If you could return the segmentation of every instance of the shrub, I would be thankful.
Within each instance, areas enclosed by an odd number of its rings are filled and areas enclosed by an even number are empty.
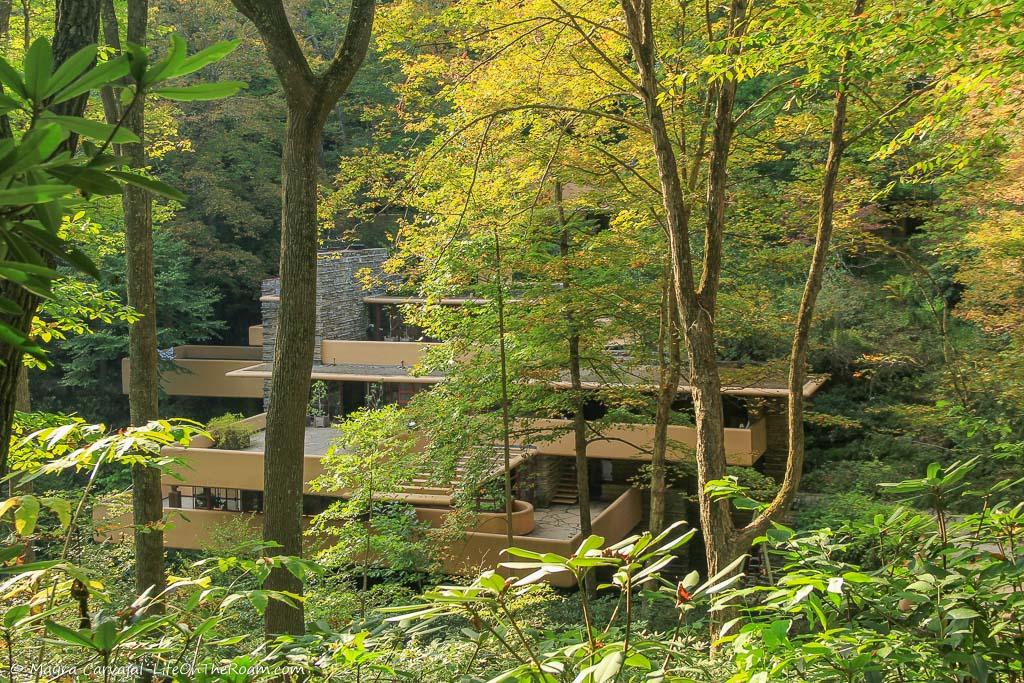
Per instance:
[[[843,492],[828,495],[811,505],[796,512],[793,521],[794,528],[800,531],[811,531],[825,528],[848,535],[842,549],[838,553],[845,561],[864,566],[876,566],[879,561],[877,544],[876,540],[859,532],[859,528],[863,525],[872,523],[877,514],[887,519],[900,506],[880,501],[861,492],[847,489]]]
[[[905,475],[906,467],[898,467],[889,462],[876,460],[864,461],[847,460],[824,463],[804,476],[800,489],[807,492],[830,494],[834,492],[855,493],[870,495],[877,495],[879,491],[878,487],[880,483],[901,480]]]
[[[207,428],[214,442],[215,448],[234,450],[241,450],[250,447],[253,434],[257,431],[252,425],[242,422],[243,416],[237,413],[227,413],[209,421]]]

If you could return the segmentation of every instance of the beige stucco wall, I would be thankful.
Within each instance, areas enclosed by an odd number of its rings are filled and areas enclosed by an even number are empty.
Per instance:
[[[321,359],[324,364],[402,365],[411,366],[420,363],[425,352],[432,344],[420,342],[376,341],[357,341],[323,340],[321,348]]]
[[[453,574],[475,574],[487,569],[494,569],[498,563],[514,559],[502,552],[507,546],[507,537],[503,534],[469,532],[444,550],[444,570]],[[608,544],[617,542],[623,538],[639,523],[642,513],[642,496],[639,490],[630,488],[592,520],[592,534],[603,536]],[[580,534],[571,539],[555,539],[532,536],[513,536],[513,543],[515,547],[542,553],[550,552],[565,556],[571,555],[584,539]],[[570,574],[550,574],[548,581],[558,587],[571,587],[576,585]],[[501,574],[525,575],[528,571],[514,571],[502,569]]]
[[[653,446],[654,428],[652,424],[614,424],[601,429],[604,439],[591,442],[588,447],[588,457],[597,458],[633,460],[649,460]],[[758,419],[748,429],[730,428],[725,429],[725,443],[727,462],[731,465],[752,466],[766,449],[764,419]],[[533,420],[525,427],[530,430],[561,430],[557,437],[550,441],[537,441],[535,445],[537,453],[547,455],[573,456],[575,452],[570,420]],[[696,443],[696,430],[687,426],[669,425],[668,439],[694,449]],[[668,460],[682,460],[686,456],[677,450],[669,450]]]
[[[535,529],[534,512],[533,505],[525,501],[516,500],[513,507],[512,522],[512,530],[514,535],[523,535],[531,533]],[[478,513],[473,527],[474,531],[504,535],[506,528],[506,517],[504,512]],[[422,522],[426,522],[435,528],[443,525],[446,519],[451,512],[450,508],[430,507],[416,507],[417,518]]]
[[[441,551],[442,562],[446,571],[452,574],[474,574],[485,569],[495,569],[498,563],[510,559],[503,551],[507,546],[503,519],[495,525],[490,517],[504,517],[500,512],[483,515],[481,530],[470,531]],[[168,524],[163,535],[166,547],[196,550],[211,548],[214,530],[219,525],[244,520],[257,536],[262,526],[262,514],[203,510],[164,510]],[[634,529],[641,519],[642,496],[639,490],[630,488],[592,520],[593,533],[604,537],[607,543],[618,542]],[[538,552],[550,552],[570,556],[583,539],[579,533],[571,539],[558,539],[521,535],[530,531],[519,531],[518,527],[528,519],[532,532],[533,508],[527,503],[516,500],[518,518],[513,523],[513,544],[517,547]],[[104,511],[98,506],[94,511],[94,518],[113,530],[98,535],[98,539],[119,542],[132,542],[130,512],[118,519],[104,519]],[[417,517],[432,524],[443,521],[437,509],[417,508]],[[547,579],[554,585],[568,588],[575,584],[568,574],[553,574]],[[526,574],[502,569],[503,574]]]
[[[164,456],[179,459],[183,464],[175,468],[180,478],[167,475],[162,476],[162,483],[167,485],[176,484],[195,486],[208,486],[262,491],[264,487],[263,475],[264,471],[264,454],[260,452],[228,450],[205,447],[193,447],[187,448],[169,447],[162,450]],[[305,455],[303,461],[304,492],[311,492],[308,482],[322,474],[323,470],[320,457],[315,455]]]
[[[193,358],[186,357],[176,359],[175,363],[182,372],[167,371],[162,373],[160,383],[161,388],[167,395],[197,396],[235,398],[263,398],[263,380],[259,378],[241,377],[225,377],[226,373],[253,365],[256,361],[248,359]],[[130,371],[130,359],[126,357],[121,360],[122,382],[122,392],[127,394]]]

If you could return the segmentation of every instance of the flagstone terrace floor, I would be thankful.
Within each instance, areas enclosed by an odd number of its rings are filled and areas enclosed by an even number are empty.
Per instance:
[[[528,535],[556,539],[571,539],[580,533],[579,508],[575,505],[553,505],[547,508],[535,508],[534,513],[535,529]],[[608,501],[592,501],[590,506],[591,518],[595,517],[612,503]]]

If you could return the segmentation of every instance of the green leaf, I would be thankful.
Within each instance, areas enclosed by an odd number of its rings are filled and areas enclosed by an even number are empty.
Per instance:
[[[22,313],[22,308],[9,298],[0,296],[0,312],[9,315],[18,315]],[[2,270],[4,269],[0,269],[0,277],[3,277]]]
[[[84,635],[48,620],[45,623],[46,630],[52,635],[70,644],[87,648],[94,651],[97,647],[87,638]]]
[[[978,683],[987,683],[989,679],[989,672],[987,664],[981,655],[975,654],[968,660],[968,666],[972,676]]]
[[[21,604],[13,607],[4,614],[3,619],[4,627],[11,628],[19,621],[30,614],[31,610],[31,606],[27,604]]]
[[[76,247],[65,244],[65,249],[57,254],[70,265],[94,278],[99,278],[100,274],[96,266],[88,256]]]
[[[961,607],[950,610],[947,614],[948,617],[955,620],[958,619],[964,620],[971,619],[981,616],[979,613],[972,609],[964,607]]]
[[[0,94],[0,114],[6,114],[14,110],[22,107],[22,103],[8,96]]]
[[[26,185],[22,187],[12,187],[8,189],[0,189],[0,206],[24,206],[34,204],[40,204],[67,197],[76,191],[74,187],[70,185],[44,184],[46,185]]]
[[[54,123],[65,129],[79,134],[85,137],[104,142],[109,139],[115,144],[136,143],[140,141],[135,133],[124,127],[118,127],[102,122],[76,117],[47,114],[42,118],[46,121]]]
[[[25,536],[31,535],[35,528],[38,518],[40,507],[39,500],[35,497],[30,495],[20,496],[20,504],[14,513],[15,523],[15,530],[18,535]]]
[[[134,43],[125,43],[124,49],[129,65],[132,78],[136,83],[143,83],[149,63],[148,52],[144,47]]]
[[[214,44],[198,52],[184,60],[173,73],[167,76],[168,78],[190,74],[212,63],[219,61],[236,49],[241,40],[222,41]]]
[[[25,55],[23,64],[25,77],[25,87],[28,97],[37,102],[41,102],[46,92],[53,64],[51,51],[49,42],[44,38],[39,38],[34,41]]]
[[[596,535],[591,535],[582,542],[576,552],[576,555],[581,556],[592,550],[597,549],[604,545],[605,541],[604,537]]]
[[[128,172],[111,170],[106,172],[111,176],[119,179],[131,185],[141,187],[161,196],[178,201],[185,201],[186,197],[182,192],[158,180],[137,174]]]
[[[70,501],[62,498],[52,497],[46,497],[41,499],[42,503],[54,513],[58,516],[62,527],[66,529],[70,525],[71,513],[71,508]]]
[[[111,620],[107,620],[100,623],[95,629],[93,640],[98,650],[109,652],[114,648],[117,638],[117,627],[115,622]]]
[[[203,83],[189,86],[173,87],[166,87],[153,90],[152,94],[168,99],[178,101],[201,101],[221,99],[233,95],[247,85],[242,81],[223,81],[215,83]]]
[[[622,666],[625,657],[621,651],[616,651],[603,659],[593,670],[591,680],[595,683],[607,683],[617,676]]]
[[[247,596],[250,602],[259,613],[263,614],[269,602],[269,600],[265,591],[257,590],[249,592]]]
[[[93,168],[77,166],[64,166],[50,169],[50,174],[62,181],[76,187],[83,192],[88,194],[105,196],[119,194],[122,186],[106,172],[100,171]]]
[[[5,60],[0,57],[0,82],[1,82],[25,99],[29,99],[25,87],[20,74]]]
[[[105,62],[88,71],[54,96],[50,105],[66,101],[105,85],[114,83],[129,73],[129,64],[124,56],[120,56],[114,59]]]
[[[96,58],[97,47],[94,43],[83,48],[64,61],[50,77],[44,97],[49,97],[66,86],[83,73]]]
[[[185,41],[178,35],[172,33],[170,48],[165,58],[156,64],[146,73],[142,82],[146,88],[156,83],[172,78],[176,75],[187,54],[187,47]]]

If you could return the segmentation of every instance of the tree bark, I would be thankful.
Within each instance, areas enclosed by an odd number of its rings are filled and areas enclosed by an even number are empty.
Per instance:
[[[31,9],[30,0],[21,0],[23,25],[23,51],[27,53],[31,44]]]
[[[6,51],[10,44],[10,21],[12,14],[12,0],[0,0],[0,46]]]
[[[847,110],[848,65],[850,54],[848,49],[844,54],[834,101],[830,133],[830,140],[819,203],[814,249],[797,316],[791,347],[788,375],[787,422],[788,431],[786,468],[780,490],[765,510],[740,532],[740,543],[749,546],[750,540],[762,534],[773,519],[788,510],[798,489],[802,473],[805,452],[803,415],[804,407],[803,386],[805,382],[810,331],[818,295],[822,286],[834,223],[835,195],[841,161],[845,150],[844,138]],[[864,12],[866,0],[856,0],[853,12],[854,18]]]
[[[52,44],[54,69],[80,49],[96,41],[99,22],[99,0],[58,0],[56,5],[54,34]],[[0,344],[0,441],[0,477],[8,472],[8,461],[19,375],[22,362],[22,350],[7,344]],[[5,280],[0,283],[0,295],[13,301],[21,310],[21,314],[0,316],[0,320],[27,335],[31,327],[31,323],[39,304],[39,298],[11,281]],[[53,108],[56,114],[79,116],[84,112],[88,97],[87,93]],[[77,143],[77,136],[70,136],[65,147],[73,153]]]
[[[567,311],[565,315],[567,330],[568,357],[570,374],[570,385],[572,393],[574,447],[578,503],[582,536],[591,535],[592,525],[590,511],[589,476],[587,453],[588,449],[587,426],[584,410],[585,404],[581,374],[580,337],[577,324],[571,311]],[[563,295],[567,296],[573,287],[568,260],[570,253],[570,237],[569,228],[564,209],[561,181],[555,180],[553,186],[553,192],[557,215],[558,225],[561,229],[559,245],[562,271],[562,281]]]
[[[574,460],[576,472],[576,483],[581,536],[586,537],[592,534],[591,502],[589,486],[589,473],[587,424],[585,414],[585,398],[582,386],[580,345],[581,340],[575,319],[571,311],[567,311],[565,316],[568,334],[567,342],[573,412]],[[570,233],[564,210],[562,186],[559,180],[554,181],[554,198],[557,209],[558,223],[561,228],[560,251],[563,274],[563,295],[567,296],[573,287],[568,260],[570,253]],[[584,584],[579,588],[591,596],[596,590],[596,579],[591,571],[586,575]]]
[[[666,473],[667,469],[668,429],[672,411],[672,405],[677,397],[681,372],[681,356],[678,323],[678,309],[674,300],[672,284],[666,277],[663,299],[659,350],[660,382],[656,408],[651,466],[651,491],[649,531],[656,535],[666,527]]]
[[[649,0],[621,0],[630,41],[641,79],[641,96],[644,101],[658,168],[666,214],[676,293],[690,364],[690,379],[696,412],[698,493],[709,575],[718,573],[748,547],[752,539],[765,530],[770,522],[787,508],[797,490],[803,465],[803,384],[805,380],[809,334],[816,299],[821,287],[832,229],[835,189],[842,152],[846,109],[846,68],[851,54],[848,50],[844,53],[835,100],[828,153],[820,201],[814,254],[804,289],[791,348],[788,382],[788,454],[785,478],[777,496],[752,523],[737,531],[731,520],[728,501],[712,501],[704,491],[707,482],[725,476],[724,436],[720,380],[715,357],[714,314],[721,264],[728,158],[732,135],[736,80],[727,76],[717,88],[717,101],[708,180],[708,211],[702,275],[699,289],[694,287],[687,232],[687,205],[680,189],[678,165],[660,106]],[[729,35],[734,38],[744,35],[747,0],[731,0]],[[855,0],[854,17],[864,12],[865,0]],[[727,49],[728,55],[736,55],[740,47],[734,40]]]
[[[309,308],[316,295],[317,205],[317,183],[322,129],[326,119],[353,79],[368,49],[375,8],[375,0],[352,0],[345,37],[324,73],[314,75],[291,28],[281,0],[232,0],[234,6],[256,26],[284,91],[288,110],[282,165],[282,219],[280,267],[281,303],[278,334],[275,346],[266,433],[264,484],[264,540],[280,544],[281,548],[268,548],[267,554],[302,554],[302,489],[304,432],[314,345],[315,315]],[[295,608],[272,599],[264,614],[266,635],[300,634],[305,630],[301,602]],[[301,594],[303,584],[284,568],[272,570],[264,587]]]
[[[130,306],[141,316],[129,329],[129,354],[130,360],[129,393],[131,425],[140,426],[158,418],[158,366],[156,308],[153,257],[152,210],[151,197],[147,191],[132,185],[124,185],[122,197],[125,226],[127,299]],[[135,465],[132,469],[134,532],[136,559],[136,590],[140,595],[147,591],[154,595],[163,590],[165,583],[163,565],[162,498],[159,468]],[[142,169],[146,166],[145,133],[145,102],[140,97],[125,115],[125,125],[139,137],[140,142],[121,145],[121,153],[131,168]],[[148,15],[148,0],[128,0],[126,40],[145,47]]]
[[[282,164],[283,205],[280,268],[281,300],[279,327],[274,356],[267,431],[264,481],[265,494],[264,539],[281,543],[273,553],[302,556],[302,508],[304,433],[314,347],[315,314],[307,305],[316,299],[316,210],[320,149],[320,123],[289,111]],[[267,633],[302,633],[304,626],[302,605],[294,609],[272,600],[265,613]],[[265,588],[302,594],[302,583],[288,571],[274,571],[268,579]]]
[[[694,405],[697,438],[696,457],[701,526],[709,574],[717,573],[737,556],[728,501],[713,501],[705,491],[707,482],[723,478],[726,472],[721,388],[716,355],[714,317],[719,275],[726,190],[727,163],[732,134],[732,114],[736,84],[735,79],[725,77],[718,86],[708,182],[708,211],[702,276],[699,289],[695,286],[689,241],[690,206],[683,191],[680,169],[659,100],[659,88],[650,0],[622,0],[628,35],[640,78],[640,96],[644,103],[661,185],[673,275],[672,280],[689,361],[689,377]],[[730,36],[742,35],[747,0],[732,0],[730,11]],[[738,49],[735,43],[730,43],[729,54]]]

